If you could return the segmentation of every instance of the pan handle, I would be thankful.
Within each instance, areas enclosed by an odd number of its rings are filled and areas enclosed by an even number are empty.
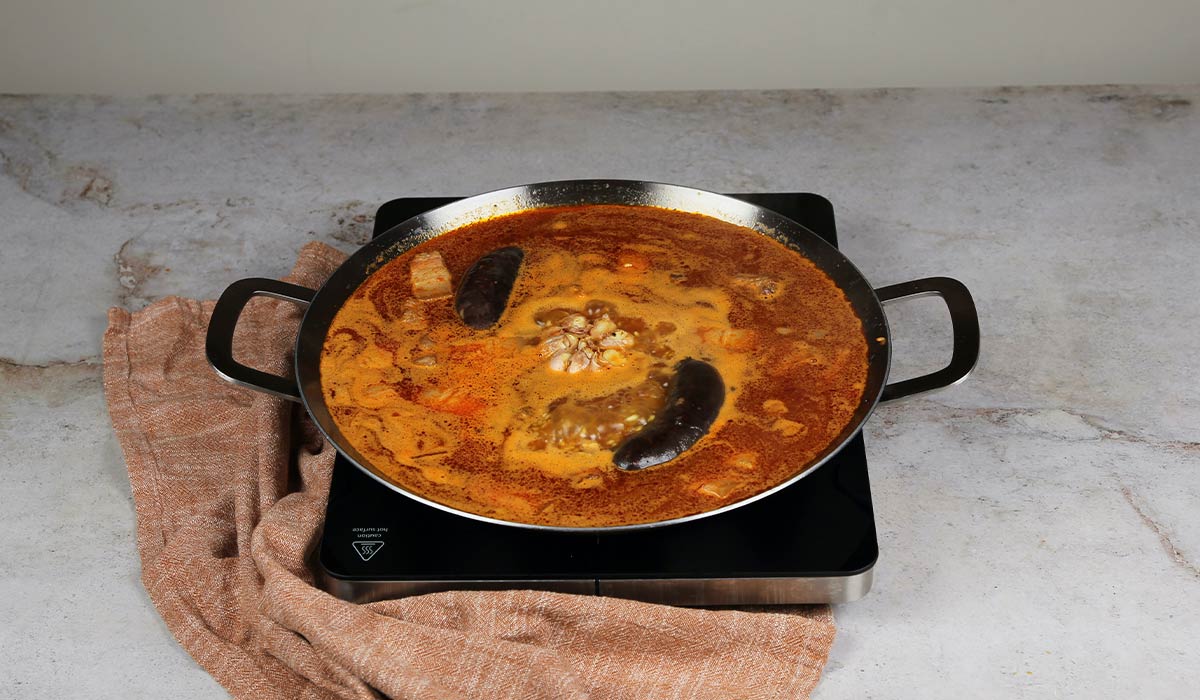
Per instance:
[[[898,300],[933,295],[942,297],[950,311],[953,336],[953,350],[951,360],[947,366],[932,373],[885,385],[880,399],[881,403],[945,388],[963,381],[975,367],[980,350],[980,336],[977,311],[970,293],[962,283],[954,279],[945,277],[931,277],[888,286],[875,290],[876,297],[884,304]]]
[[[295,377],[283,377],[267,373],[242,364],[233,358],[233,338],[236,325],[247,303],[255,296],[261,295],[293,302],[305,306],[310,303],[316,292],[307,288],[271,279],[261,278],[249,278],[232,283],[222,294],[215,305],[208,327],[206,339],[206,354],[209,363],[222,378],[232,383],[294,401],[300,401],[300,392]]]

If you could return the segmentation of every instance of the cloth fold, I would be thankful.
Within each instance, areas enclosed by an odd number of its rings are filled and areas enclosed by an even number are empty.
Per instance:
[[[135,504],[143,583],[163,619],[181,645],[236,698],[807,698],[818,681],[834,637],[833,617],[826,606],[774,608],[769,612],[687,609],[615,599],[531,591],[448,592],[362,605],[343,602],[316,588],[307,560],[318,540],[335,452],[293,404],[222,382],[206,364],[203,341],[213,303],[171,297],[133,314],[112,308],[103,345],[105,392],[112,421],[126,460]],[[246,308],[234,338],[240,361],[285,375],[301,311],[294,304],[258,298]],[[288,281],[317,288],[345,256],[320,243],[305,246]]]

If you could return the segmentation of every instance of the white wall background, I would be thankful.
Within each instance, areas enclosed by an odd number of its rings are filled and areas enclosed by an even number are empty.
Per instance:
[[[0,0],[0,92],[87,92],[91,93],[505,91],[780,88],[1123,83],[1200,83],[1200,0],[827,0],[821,1],[533,0]]]

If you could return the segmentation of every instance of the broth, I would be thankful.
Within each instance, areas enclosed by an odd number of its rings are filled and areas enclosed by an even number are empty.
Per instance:
[[[457,509],[507,521],[570,527],[627,525],[676,518],[718,508],[764,491],[801,471],[839,436],[858,407],[867,378],[867,349],[861,322],[840,289],[812,263],[772,238],[710,217],[651,207],[589,205],[532,210],[482,221],[445,233],[391,260],[371,275],[340,309],[327,334],[320,364],[322,390],[331,414],[346,440],[391,480],[416,494]],[[673,460],[639,471],[622,471],[613,464],[613,450],[663,411],[675,364],[689,357],[716,367],[725,385],[724,404],[705,436]],[[441,276],[427,289],[416,279],[439,253],[455,286],[479,257],[508,245],[522,249],[524,257],[504,311],[495,325],[480,331],[463,324]]]

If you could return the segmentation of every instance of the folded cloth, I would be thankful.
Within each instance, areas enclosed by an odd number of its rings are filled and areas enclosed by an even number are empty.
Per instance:
[[[335,452],[293,404],[222,382],[205,362],[204,338],[213,303],[168,297],[135,314],[112,308],[103,346],[105,392],[112,421],[126,460],[136,508],[143,583],[166,624],[183,647],[234,696],[248,698],[719,698],[807,698],[819,679],[836,631],[828,607],[773,608],[770,612],[688,609],[615,599],[532,591],[446,592],[362,605],[341,601],[316,588],[307,562],[319,535]],[[288,371],[288,355],[300,315],[295,305],[260,298],[247,307],[234,338],[241,361],[283,375]],[[316,288],[345,257],[320,243],[305,246],[288,281]]]

